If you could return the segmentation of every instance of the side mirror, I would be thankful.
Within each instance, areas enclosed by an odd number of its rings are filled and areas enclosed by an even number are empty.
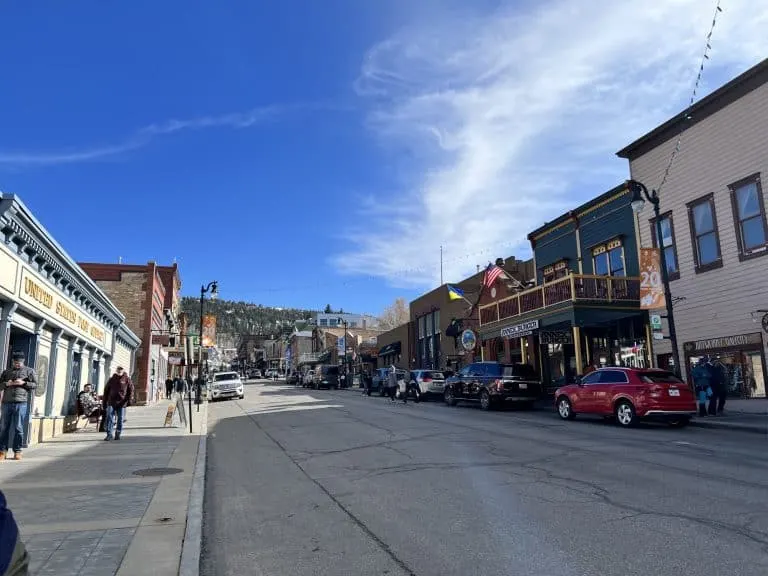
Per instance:
[[[575,378],[575,382],[579,387],[583,386],[583,384],[582,377],[578,376],[576,377]]]

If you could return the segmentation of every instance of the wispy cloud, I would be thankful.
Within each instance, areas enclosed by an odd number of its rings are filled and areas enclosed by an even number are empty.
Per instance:
[[[353,233],[357,247],[335,256],[334,263],[342,272],[377,274],[399,285],[425,286],[434,283],[438,276],[437,254],[441,243],[448,259],[445,278],[453,281],[474,270],[476,260],[461,255],[480,254],[489,246],[503,244],[496,255],[527,252],[526,233],[581,202],[603,192],[628,177],[626,162],[614,158],[614,152],[686,106],[716,3],[697,0],[668,0],[649,4],[630,1],[549,0],[527,4],[505,2],[493,13],[452,16],[437,15],[428,28],[407,28],[368,50],[355,89],[369,108],[368,122],[374,136],[401,158],[400,168],[412,175],[407,185],[377,202],[388,207],[374,213],[366,203],[366,227]],[[729,0],[715,30],[703,88],[709,91],[768,55],[768,6],[745,0]],[[422,270],[404,278],[400,271],[406,268]]]
[[[118,155],[148,146],[156,138],[184,131],[217,128],[243,129],[275,119],[281,112],[285,111],[286,107],[270,106],[250,110],[246,112],[228,114],[217,116],[207,116],[190,119],[173,119],[143,127],[120,142],[93,147],[49,152],[0,152],[0,164],[19,166],[30,165],[52,165],[92,161]]]

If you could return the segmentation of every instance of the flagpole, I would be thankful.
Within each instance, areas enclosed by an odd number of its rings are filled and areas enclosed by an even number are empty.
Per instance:
[[[442,287],[443,283],[443,248],[441,244],[440,246],[440,284]]]

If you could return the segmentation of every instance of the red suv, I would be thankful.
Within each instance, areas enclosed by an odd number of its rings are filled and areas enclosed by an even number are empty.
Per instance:
[[[577,383],[558,388],[555,393],[555,402],[558,413],[562,419],[570,420],[579,414],[590,414],[615,417],[618,424],[624,427],[631,427],[641,419],[658,419],[666,421],[674,426],[685,427],[696,413],[696,403],[695,396],[686,383],[670,372],[657,369],[644,369],[609,367],[599,369],[585,376]]]

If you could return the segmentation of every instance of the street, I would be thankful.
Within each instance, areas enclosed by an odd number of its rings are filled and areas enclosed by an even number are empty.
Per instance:
[[[351,391],[316,391],[263,382],[247,385],[245,400],[210,404],[209,431],[201,574],[208,576],[249,574],[277,576],[310,575],[369,575],[468,576],[472,575],[615,576],[684,574],[691,576],[768,574],[768,454],[765,436],[731,431],[644,425],[627,431],[601,420],[560,421],[553,412],[484,412],[473,406],[446,407],[441,401],[405,405]]]

